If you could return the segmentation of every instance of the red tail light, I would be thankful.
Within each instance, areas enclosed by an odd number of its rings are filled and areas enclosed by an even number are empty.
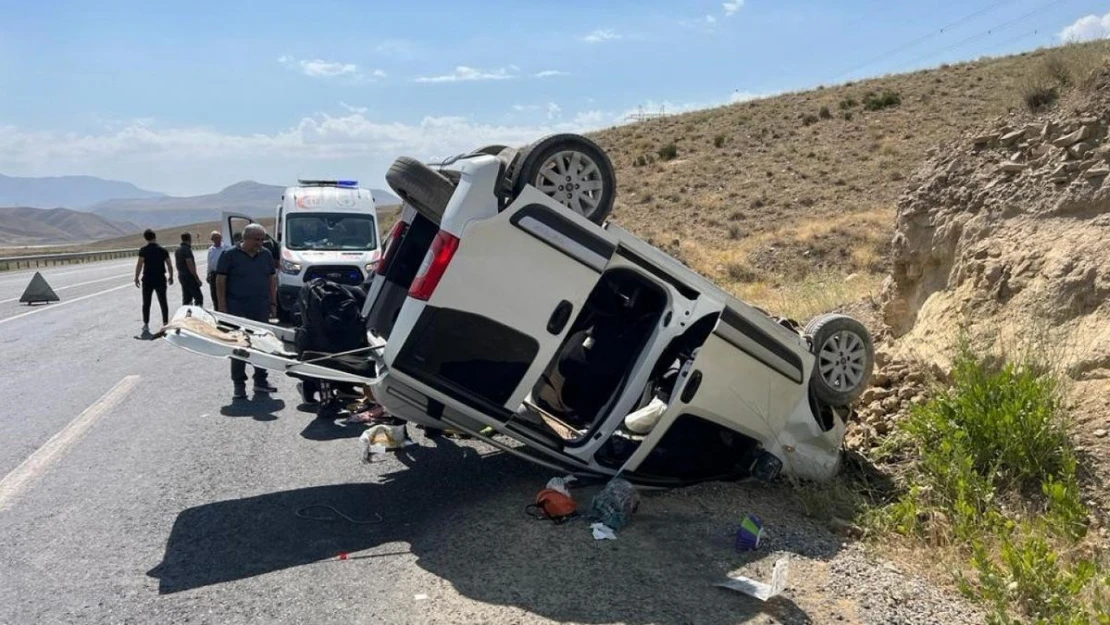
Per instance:
[[[409,296],[421,300],[426,301],[430,299],[459,245],[459,238],[440,230],[434,239],[422,265],[409,290]]]
[[[375,268],[375,272],[379,275],[384,275],[387,266],[387,262],[392,252],[396,250],[399,240],[404,234],[408,227],[406,223],[402,221],[398,221],[392,228],[387,238],[386,246],[383,250]]]

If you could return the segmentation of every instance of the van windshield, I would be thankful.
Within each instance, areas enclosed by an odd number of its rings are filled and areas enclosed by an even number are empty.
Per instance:
[[[375,221],[372,215],[347,213],[313,213],[289,214],[286,221],[287,231],[285,246],[292,250],[348,250],[369,251],[377,248],[377,235]]]

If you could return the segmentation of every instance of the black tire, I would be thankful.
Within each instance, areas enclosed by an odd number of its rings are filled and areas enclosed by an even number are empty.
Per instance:
[[[398,196],[411,205],[421,214],[438,225],[441,220],[447,204],[456,189],[453,183],[446,177],[413,158],[403,156],[396,159],[387,172],[386,181]]]
[[[584,216],[591,221],[600,225],[604,223],[612,208],[616,193],[616,181],[612,163],[606,154],[597,144],[583,136],[575,134],[558,134],[545,137],[523,149],[519,155],[511,173],[511,188],[514,197],[520,194],[527,185],[535,183],[549,160],[561,152],[577,152],[591,160],[598,168],[596,179],[601,182],[601,189],[595,198],[597,204],[593,209],[579,210],[574,204],[576,197],[567,198],[567,195],[580,194],[577,187],[563,195],[563,191],[554,191],[548,195]],[[580,181],[570,180],[578,186]]]
[[[494,156],[497,156],[508,147],[506,146],[493,144],[495,145],[491,145],[485,146],[475,151],[475,154],[482,154]]]
[[[804,333],[811,338],[811,350],[815,357],[814,369],[810,377],[810,386],[817,400],[833,407],[841,408],[850,406],[869,385],[874,366],[875,357],[872,337],[864,325],[852,317],[838,314],[825,314],[814,318],[805,326]]]

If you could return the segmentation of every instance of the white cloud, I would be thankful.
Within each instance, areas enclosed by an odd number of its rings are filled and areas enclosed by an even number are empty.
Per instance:
[[[361,79],[368,78],[373,79],[384,78],[388,75],[380,69],[375,69],[368,72],[363,72],[358,65],[351,63],[333,62],[320,59],[296,59],[287,55],[283,55],[277,59],[279,63],[288,68],[297,70],[306,76],[317,78],[331,78],[342,77],[352,79]]]
[[[1095,40],[1110,37],[1110,12],[1100,17],[1095,15],[1089,15],[1081,18],[1065,28],[1058,35],[1061,40],[1066,42]]]
[[[368,112],[368,107],[353,106],[346,103],[342,101],[339,101],[339,105],[347,111],[351,113],[355,113],[364,114]]]
[[[715,16],[711,15],[707,15],[706,14],[705,19],[707,23],[712,24],[716,23],[717,19]]]
[[[744,0],[732,0],[721,3],[726,17],[730,17],[738,11],[744,5]]]
[[[357,65],[349,63],[330,62],[318,59],[300,60],[299,64],[302,71],[306,76],[315,77],[328,77],[357,74],[358,69]]]
[[[39,176],[78,173],[132,181],[141,186],[175,194],[204,194],[240,180],[252,179],[280,184],[301,175],[335,175],[335,171],[351,172],[373,185],[384,185],[384,171],[399,154],[424,159],[443,158],[489,144],[522,145],[553,132],[587,132],[607,125],[615,117],[601,113],[580,113],[571,121],[550,120],[535,124],[490,124],[453,116],[428,116],[414,123],[376,121],[357,111],[335,116],[321,113],[302,118],[290,127],[270,133],[238,134],[202,127],[165,127],[149,122],[131,122],[118,129],[92,135],[28,130],[13,126],[0,126],[0,172],[20,176]]]
[[[598,29],[583,37],[583,41],[590,43],[598,43],[606,41],[617,40],[621,39],[624,37],[611,29]]]
[[[341,102],[344,113],[336,115],[318,113],[293,121],[289,126],[266,133],[234,133],[201,126],[169,127],[151,119],[124,121],[84,135],[0,125],[0,172],[18,176],[81,174],[128,180],[146,188],[182,195],[208,193],[245,178],[278,184],[304,177],[351,176],[370,186],[384,185],[384,172],[399,154],[430,161],[491,144],[522,145],[554,132],[587,132],[629,122],[628,114],[638,112],[590,109],[575,111],[572,116],[555,103],[512,105],[513,110],[534,112],[536,119],[526,123],[486,123],[455,116],[428,116],[410,123],[374,120],[364,108]],[[643,112],[656,113],[662,108],[669,114],[711,107],[762,96],[739,92],[712,102],[647,102]]]
[[[452,73],[444,75],[425,77],[418,77],[414,79],[415,82],[426,83],[456,82],[486,80],[501,80],[512,79],[516,77],[505,68],[501,68],[490,71],[486,71],[466,66],[457,66]]]
[[[544,70],[534,74],[534,77],[539,78],[544,78],[558,76],[562,76],[569,75],[569,73],[564,71],[558,70]]]

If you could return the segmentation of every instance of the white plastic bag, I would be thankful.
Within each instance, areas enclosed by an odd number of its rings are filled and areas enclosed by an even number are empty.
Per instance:
[[[632,432],[639,435],[645,435],[651,432],[667,408],[667,404],[657,397],[655,397],[647,405],[633,412],[626,416],[624,422],[627,429]]]
[[[567,475],[569,476],[551,478],[546,485],[546,488],[555,490],[567,496],[571,496],[569,492],[569,484],[577,479],[573,475]]]
[[[395,425],[377,424],[366,430],[360,437],[362,444],[362,463],[371,463],[381,460],[386,451],[403,447],[406,442],[405,425]]]

